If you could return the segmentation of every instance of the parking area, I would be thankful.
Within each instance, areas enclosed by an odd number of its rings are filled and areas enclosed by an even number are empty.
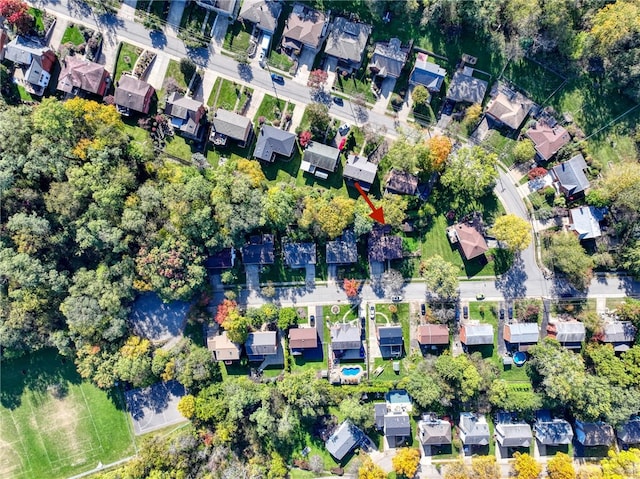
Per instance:
[[[134,431],[135,435],[140,435],[174,424],[187,420],[178,412],[177,406],[179,401],[186,393],[185,389],[181,384],[176,381],[170,381],[166,383],[158,383],[146,388],[136,389],[125,392],[125,396],[128,410],[133,420]]]

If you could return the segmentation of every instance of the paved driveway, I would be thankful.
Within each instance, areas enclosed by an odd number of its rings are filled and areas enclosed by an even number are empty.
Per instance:
[[[177,29],[180,25],[180,24],[184,10],[186,6],[186,0],[172,0],[167,18],[167,25]]]
[[[245,265],[246,283],[246,288],[249,290],[256,290],[260,288],[259,271],[259,265]]]
[[[133,304],[132,311],[129,318],[136,333],[155,342],[161,342],[180,337],[185,323],[190,304],[183,301],[174,301],[169,303],[165,303],[154,293],[146,293],[139,296]]]
[[[176,381],[170,381],[166,383],[158,383],[147,388],[137,389],[125,392],[125,396],[128,410],[132,417],[135,435],[140,435],[174,424],[187,420],[177,411],[177,405],[180,400],[186,393],[184,386]]]
[[[307,48],[303,48],[301,53],[298,59],[298,68],[295,76],[295,80],[299,83],[306,85],[308,80],[309,74],[312,69],[316,54],[311,50]]]

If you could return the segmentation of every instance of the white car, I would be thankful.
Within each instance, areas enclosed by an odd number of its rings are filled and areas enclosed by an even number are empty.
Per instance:
[[[394,296],[390,299],[394,302],[401,302],[403,299],[403,297],[398,295],[396,296]]]
[[[376,310],[374,305],[372,303],[369,307],[369,316],[371,320],[374,320],[375,318]]]
[[[347,123],[343,124],[339,127],[338,132],[339,132],[341,136],[344,136],[349,132],[350,128],[350,127]]]

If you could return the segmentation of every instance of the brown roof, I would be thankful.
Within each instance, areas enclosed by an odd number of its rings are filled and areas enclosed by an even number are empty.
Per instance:
[[[496,97],[490,100],[486,111],[487,115],[491,116],[505,125],[515,130],[517,130],[523,122],[532,106],[530,101],[520,95],[514,95],[513,98],[508,97],[505,93],[499,92]]]
[[[455,230],[458,241],[464,257],[468,260],[475,258],[485,253],[489,248],[482,234],[476,229],[465,224],[455,224]]]
[[[387,175],[385,179],[385,188],[395,193],[415,195],[418,184],[418,178],[410,173],[394,169],[392,169]]]
[[[0,27],[0,59],[4,59],[4,48],[7,43],[8,43],[9,39],[8,35],[2,27]]]
[[[571,140],[569,133],[561,126],[557,125],[552,127],[542,122],[538,122],[538,123],[528,130],[527,129],[526,135],[533,141],[536,150],[541,157],[546,160],[550,159],[552,156]]]
[[[129,75],[122,75],[118,83],[118,86],[115,91],[115,101],[116,105],[124,107],[143,113],[147,113],[149,106],[149,99],[154,91],[153,87],[147,83]]]
[[[429,324],[425,325],[418,326],[418,343],[422,345],[440,345],[449,344],[449,330],[448,326],[440,324]]]
[[[231,361],[240,359],[240,346],[229,339],[225,330],[221,335],[207,334],[207,347],[213,354],[215,360],[220,361]]]
[[[289,345],[291,349],[296,349],[317,348],[317,332],[316,328],[307,327],[309,328],[294,328],[289,330]]]
[[[312,9],[301,4],[295,4],[292,12],[289,16],[285,24],[283,35],[283,46],[297,48],[300,46],[294,44],[297,42],[315,48],[319,47],[327,20],[326,16],[321,12]],[[289,40],[293,40],[293,44],[289,44]]]
[[[104,95],[106,86],[106,80],[110,74],[104,68],[104,66],[81,58],[75,55],[69,55],[64,59],[65,66],[60,74],[57,89],[65,92],[70,93],[76,88],[94,94]]]

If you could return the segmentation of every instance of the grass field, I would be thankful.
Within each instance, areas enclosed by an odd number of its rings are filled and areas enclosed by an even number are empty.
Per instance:
[[[32,7],[28,8],[28,12],[34,19],[34,27],[36,31],[44,33],[44,25],[43,16],[44,14],[42,10]]]
[[[114,77],[114,81],[118,81],[123,72],[130,72],[132,71],[137,59],[142,52],[141,49],[125,42],[122,42],[116,65],[116,71]]]
[[[70,42],[77,46],[85,43],[85,39],[83,34],[77,27],[73,26],[69,26],[65,31],[61,40],[61,44],[64,44]]]
[[[234,111],[237,100],[238,100],[237,87],[232,81],[218,77],[214,85],[207,104],[213,109],[222,108],[227,110]]]
[[[228,50],[235,52],[246,52],[249,46],[250,40],[250,33],[242,23],[238,21],[235,21],[228,30],[224,40],[223,47]]]
[[[271,122],[282,117],[287,102],[284,100],[278,100],[273,96],[265,94],[263,99],[258,109],[254,118],[256,122],[259,117],[264,116],[267,121]]]
[[[4,361],[1,380],[0,409],[0,477],[19,479],[29,479],[38,477],[63,478],[95,468],[98,463],[108,464],[134,453],[133,439],[127,415],[122,408],[122,399],[118,391],[106,392],[81,379],[77,373],[71,360],[64,361],[52,350],[46,350],[21,359]]]

